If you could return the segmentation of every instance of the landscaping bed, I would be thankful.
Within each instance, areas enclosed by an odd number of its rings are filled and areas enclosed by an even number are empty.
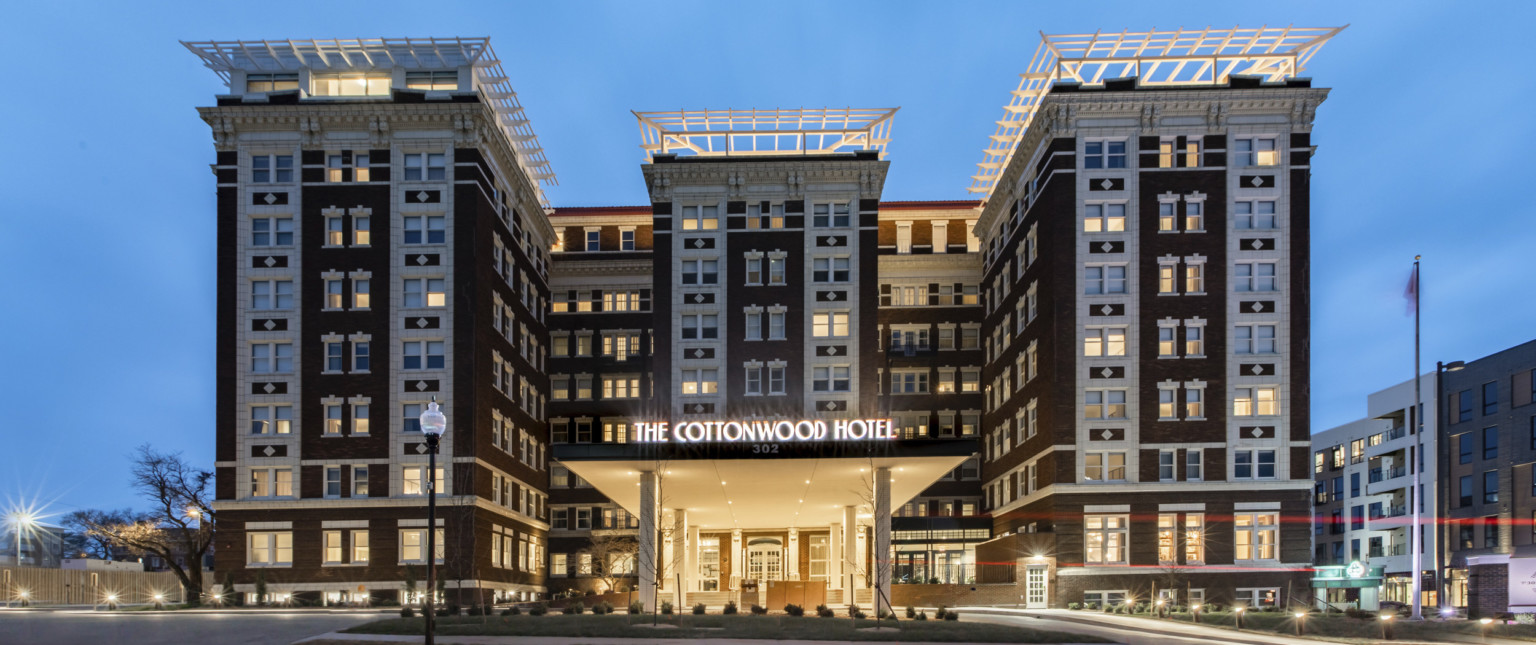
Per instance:
[[[812,617],[808,611],[807,616],[737,614],[733,615],[665,615],[653,617],[656,623],[674,626],[666,629],[652,629],[653,616],[614,614],[475,616],[442,617],[438,619],[436,633],[440,635],[531,636],[702,639],[720,638],[751,639],[842,641],[904,641],[1006,643],[1099,643],[1108,641],[1085,635],[972,622],[853,619],[842,616],[831,618]],[[348,629],[345,633],[401,635],[423,633],[423,618],[418,617],[383,620]]]

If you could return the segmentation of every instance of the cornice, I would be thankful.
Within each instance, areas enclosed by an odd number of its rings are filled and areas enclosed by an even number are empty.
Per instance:
[[[653,202],[669,201],[675,188],[682,186],[726,186],[730,196],[746,199],[746,187],[750,185],[778,185],[791,197],[803,197],[807,180],[818,183],[832,181],[858,184],[862,193],[877,197],[881,194],[889,167],[889,161],[851,158],[844,160],[778,158],[762,161],[723,160],[719,162],[644,164],[642,171]]]
[[[649,274],[653,268],[653,261],[649,259],[629,259],[560,260],[551,262],[551,281],[556,280],[563,276],[572,275],[605,274],[611,275],[634,274]]]

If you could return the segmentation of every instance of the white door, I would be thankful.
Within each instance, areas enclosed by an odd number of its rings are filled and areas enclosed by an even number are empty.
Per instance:
[[[782,544],[779,540],[770,538],[758,538],[750,541],[748,548],[748,577],[761,582],[771,580],[782,580]]]
[[[1041,609],[1046,608],[1048,603],[1047,574],[1047,566],[1042,566],[1031,565],[1026,567],[1026,608]]]

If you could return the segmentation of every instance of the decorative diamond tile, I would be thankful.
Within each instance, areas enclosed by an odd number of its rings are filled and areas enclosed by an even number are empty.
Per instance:
[[[1251,184],[1256,187],[1264,185],[1264,178],[1261,176],[1256,176],[1252,179]]]
[[[426,191],[419,191],[416,196],[419,202],[426,202],[430,196]]]
[[[1106,178],[1101,182],[1101,186],[1106,190],[1111,189],[1114,184],[1110,179]]]
[[[423,317],[417,319],[416,324],[421,328],[425,328],[429,323],[429,321]]]
[[[271,394],[276,388],[274,384],[269,382],[269,383],[265,384],[264,389],[265,393]]]
[[[268,267],[274,266],[277,262],[275,258],[271,256],[267,256],[264,263]]]
[[[416,444],[416,450],[419,454],[423,454],[427,452],[427,446],[424,444]]]
[[[1255,249],[1262,249],[1264,245],[1263,240],[1255,239],[1252,243],[1252,247]]]
[[[1253,365],[1251,370],[1253,374],[1258,375],[1263,374],[1265,368],[1261,365]]]
[[[270,205],[277,201],[277,197],[272,193],[266,193],[264,200],[265,202]]]
[[[1256,438],[1262,437],[1263,433],[1262,428],[1256,427],[1252,429],[1252,436]]]
[[[704,349],[699,348],[694,351],[695,358],[703,358],[706,354]]]
[[[828,347],[826,351],[828,356],[833,356],[837,355],[838,351],[837,347]]]
[[[703,404],[696,404],[694,407],[694,411],[698,413],[704,412],[706,408]]]
[[[694,295],[694,301],[697,303],[703,303],[705,300],[705,295],[701,293]]]
[[[1113,308],[1109,305],[1105,305],[1101,308],[1101,312],[1106,315],[1107,315],[1113,312]]]
[[[1108,242],[1105,242],[1101,245],[1101,249],[1105,252],[1110,252],[1114,248],[1112,243]]]
[[[269,331],[276,327],[276,323],[270,319],[265,322],[264,327]]]
[[[827,298],[829,301],[833,301],[837,300],[839,296],[837,292],[829,292]]]
[[[1108,378],[1113,375],[1113,368],[1106,367],[1100,371],[1103,377]]]
[[[1101,435],[1104,440],[1108,440],[1112,438],[1113,434],[1111,430],[1105,428]]]
[[[424,381],[418,381],[415,385],[419,391],[423,391],[428,388],[428,384]]]
[[[266,456],[270,457],[276,452],[273,446],[269,445],[262,451]]]
[[[429,260],[428,256],[422,255],[418,255],[416,259],[419,265],[425,265]]]
[[[826,405],[826,409],[830,411],[832,410],[836,410],[838,406],[836,402],[828,402]]]
[[[705,240],[701,238],[696,238],[693,245],[697,248],[704,248],[705,244],[706,244]]]
[[[1251,308],[1254,312],[1260,312],[1264,310],[1264,306],[1262,302],[1254,302]]]

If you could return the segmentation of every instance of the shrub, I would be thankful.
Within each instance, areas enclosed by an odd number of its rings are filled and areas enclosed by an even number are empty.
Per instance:
[[[1367,611],[1355,608],[1356,607],[1348,607],[1345,611],[1346,615],[1351,618],[1363,620],[1379,620],[1379,615],[1375,612]]]
[[[606,615],[614,613],[614,607],[610,602],[602,601],[593,606],[592,609],[593,613],[599,615]]]
[[[728,601],[724,607],[723,614],[728,615],[734,615],[738,613],[738,607],[735,601]]]
[[[856,620],[861,620],[866,618],[866,614],[859,609],[855,608],[852,614],[852,618]]]
[[[885,609],[882,609],[877,612],[877,616],[879,620],[895,619],[895,616],[890,611]]]
[[[944,619],[946,621],[958,621],[959,613],[954,611],[949,611],[945,614]]]
[[[390,607],[399,606],[399,602],[396,599],[380,597],[382,598],[374,598],[370,600],[371,604],[380,607]]]
[[[1100,609],[1100,604],[1096,602],[1089,602],[1084,605],[1085,609],[1089,610],[1096,611]]]
[[[521,610],[515,605],[513,605],[503,610],[501,613],[502,616],[512,616],[521,614]]]
[[[857,605],[853,604],[849,604],[847,607],[847,612],[849,617],[854,617],[857,611],[859,611]]]
[[[547,614],[548,610],[547,604],[541,602],[536,604],[528,610],[529,616],[543,616]]]
[[[664,615],[672,615],[674,610],[673,606],[671,602],[662,602],[660,606],[660,613]]]
[[[574,600],[567,604],[564,609],[564,614],[580,614],[584,613],[586,608],[584,604],[581,600]]]
[[[706,606],[702,603],[698,603],[692,607],[692,613],[695,615],[704,615],[706,612]]]
[[[948,612],[947,608],[943,605],[939,605],[936,610],[935,615],[935,620],[945,620]]]
[[[1080,610],[1082,607],[1081,603],[1071,602],[1067,604],[1069,610]]]
[[[1148,603],[1142,602],[1138,602],[1131,605],[1131,613],[1146,613],[1149,607]]]
[[[932,577],[928,579],[928,583],[931,584],[940,584],[940,579],[936,577]]]
[[[490,612],[488,607],[476,604],[469,607],[468,615],[473,616],[483,616],[489,614]]]
[[[929,620],[925,612],[920,611],[915,614],[914,620],[920,621],[924,621]]]
[[[817,606],[815,610],[817,616],[824,618],[830,618],[835,617],[835,612],[825,605],[823,604]]]
[[[756,604],[753,604],[750,608],[751,614],[756,615],[764,615],[768,612],[766,608]]]
[[[643,603],[636,601],[630,604],[628,608],[628,613],[632,615],[643,614],[644,612],[644,608]]]
[[[907,618],[917,618],[917,608],[911,605],[907,605]]]
[[[416,613],[412,607],[407,606],[401,608],[400,613],[401,618],[411,618],[415,617]]]
[[[784,608],[785,613],[794,617],[800,617],[804,615],[804,610],[801,606],[793,604],[787,604]]]

